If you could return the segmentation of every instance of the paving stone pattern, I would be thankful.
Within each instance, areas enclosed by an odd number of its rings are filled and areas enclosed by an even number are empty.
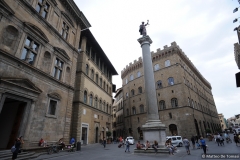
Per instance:
[[[60,160],[75,160],[80,159],[95,160],[100,159],[109,160],[107,159],[116,160],[130,160],[134,159],[143,160],[155,160],[153,159],[170,160],[174,159],[183,160],[198,160],[202,159],[201,156],[203,154],[203,150],[201,149],[197,149],[193,150],[191,145],[191,155],[187,155],[184,147],[178,147],[177,153],[174,153],[174,155],[162,154],[134,154],[132,149],[136,146],[131,145],[130,148],[130,152],[123,152],[126,150],[122,147],[123,148],[117,148],[118,144],[107,144],[105,149],[103,146],[99,144],[90,144],[92,145],[83,146],[80,152],[72,152],[74,153],[63,152],[59,154],[47,155],[43,155],[37,158],[37,160],[45,159]],[[206,140],[207,146],[208,144],[208,149],[207,153],[222,154],[240,154],[240,147],[237,147],[235,143],[227,143],[223,146],[218,146],[214,141],[210,141]],[[231,134],[231,138],[233,138],[232,136]]]

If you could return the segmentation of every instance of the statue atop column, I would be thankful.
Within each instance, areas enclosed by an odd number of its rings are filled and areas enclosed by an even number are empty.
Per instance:
[[[141,24],[139,29],[140,35],[146,36],[147,35],[146,26],[150,24],[149,23],[148,24],[149,20],[147,20],[147,24],[143,24],[145,23],[143,21],[142,24]]]

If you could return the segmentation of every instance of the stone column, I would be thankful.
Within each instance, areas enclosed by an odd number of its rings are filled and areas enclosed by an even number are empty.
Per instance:
[[[152,142],[155,140],[157,141],[159,145],[163,147],[165,145],[166,137],[166,131],[165,133],[166,128],[164,124],[162,123],[161,122],[159,118],[158,107],[157,103],[156,90],[154,76],[152,61],[152,57],[150,51],[150,45],[152,42],[151,38],[148,36],[144,36],[140,38],[139,37],[138,41],[141,45],[142,49],[143,64],[144,72],[145,92],[146,99],[147,115],[147,120],[146,124],[142,126],[143,135],[144,141],[148,140],[148,141]]]

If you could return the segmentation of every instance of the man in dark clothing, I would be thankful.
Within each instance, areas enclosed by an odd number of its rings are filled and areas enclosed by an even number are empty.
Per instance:
[[[199,139],[198,137],[200,136],[196,135],[195,138],[197,144]]]
[[[13,160],[17,159],[17,155],[18,155],[21,144],[20,138],[17,138],[14,145],[15,147],[15,151],[13,152],[12,159]]]
[[[192,134],[191,140],[193,148],[194,150],[195,148],[195,138]]]
[[[104,136],[103,141],[103,145],[105,149],[106,146],[106,138]]]

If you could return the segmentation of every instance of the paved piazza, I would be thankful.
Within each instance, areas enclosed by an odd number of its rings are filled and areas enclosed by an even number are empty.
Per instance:
[[[92,145],[83,146],[80,152],[72,152],[74,153],[63,152],[56,154],[57,153],[50,155],[43,155],[37,158],[37,160],[45,159],[60,160],[69,160],[80,159],[93,160],[102,159],[106,160],[110,159],[115,160],[130,160],[134,159],[141,160],[145,159],[148,160],[153,160],[157,159],[166,160],[172,159],[191,160],[198,160],[202,159],[201,156],[203,152],[203,150],[202,149],[198,149],[192,150],[192,146],[191,149],[191,155],[187,155],[184,147],[178,147],[177,153],[173,155],[163,154],[134,154],[132,149],[136,146],[130,146],[130,152],[124,152],[124,148],[119,148],[118,149],[117,144],[107,144],[106,148],[104,149],[102,145],[98,144],[90,144]],[[208,140],[206,140],[209,149],[208,149],[207,153],[222,154],[240,154],[240,147],[237,147],[235,143],[227,143],[223,146],[216,146],[218,145],[214,141],[208,142]]]

